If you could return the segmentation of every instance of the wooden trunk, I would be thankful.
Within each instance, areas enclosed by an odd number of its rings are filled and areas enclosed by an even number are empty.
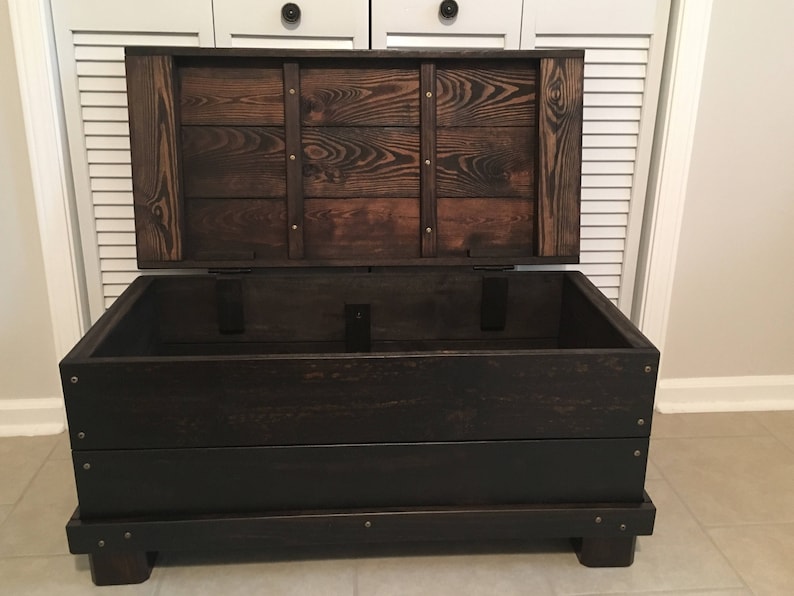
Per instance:
[[[652,532],[654,507],[643,490],[659,352],[580,272],[509,270],[513,265],[574,262],[578,259],[579,181],[581,156],[582,52],[292,52],[128,49],[127,65],[138,258],[140,267],[213,269],[212,273],[142,277],[134,282],[61,363],[80,508],[67,528],[72,553],[90,553],[96,584],[145,581],[153,562],[145,553],[193,547],[284,547],[458,541],[504,541],[553,536],[573,537],[584,565],[630,565],[636,536]]]

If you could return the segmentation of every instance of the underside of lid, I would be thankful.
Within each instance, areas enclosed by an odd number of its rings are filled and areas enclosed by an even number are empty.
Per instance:
[[[126,60],[138,262],[141,268],[194,267],[231,268],[326,266],[534,264],[578,262],[579,246],[583,55],[582,51],[345,52],[204,50],[128,48]]]

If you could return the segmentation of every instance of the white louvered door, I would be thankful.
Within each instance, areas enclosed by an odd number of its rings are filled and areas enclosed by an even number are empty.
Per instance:
[[[627,315],[631,309],[644,204],[669,10],[669,0],[525,0],[521,46],[525,49],[575,47],[586,48],[585,61],[582,190],[581,264],[572,268],[581,270]]]
[[[214,46],[211,0],[189,0],[114,2],[91,0],[52,0],[53,19],[80,229],[85,275],[92,321],[96,320],[138,274],[135,245],[124,58],[124,45],[188,46]]]

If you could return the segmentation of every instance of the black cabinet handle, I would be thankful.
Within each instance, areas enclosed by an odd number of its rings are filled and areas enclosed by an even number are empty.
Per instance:
[[[440,5],[440,16],[445,19],[453,19],[458,15],[459,9],[458,3],[454,0],[444,0]]]
[[[301,14],[300,8],[297,4],[293,3],[287,3],[283,5],[281,12],[282,18],[285,22],[290,23],[296,23],[300,20]]]

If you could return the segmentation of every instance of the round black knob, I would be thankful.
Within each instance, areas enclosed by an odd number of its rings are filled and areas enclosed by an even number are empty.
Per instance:
[[[453,19],[458,15],[459,9],[458,3],[454,0],[444,0],[440,5],[440,16],[445,19]]]
[[[300,20],[301,12],[300,8],[297,4],[293,3],[288,3],[283,5],[281,12],[283,20],[288,23],[296,23]]]

